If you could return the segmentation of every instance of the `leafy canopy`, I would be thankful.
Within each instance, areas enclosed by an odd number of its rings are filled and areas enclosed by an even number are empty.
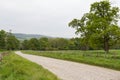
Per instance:
[[[119,12],[119,8],[117,7],[112,7],[109,1],[105,0],[104,1],[96,2],[92,4],[91,5],[89,13],[85,13],[81,19],[73,19],[69,24],[69,26],[76,29],[76,34],[80,34],[82,38],[86,40],[85,43],[89,43],[90,46],[94,47],[99,46],[103,46],[104,50],[107,51],[108,51],[109,47],[109,43],[111,39],[118,39],[120,37],[119,33],[120,35],[120,29],[117,24],[118,20],[119,18],[120,20]]]

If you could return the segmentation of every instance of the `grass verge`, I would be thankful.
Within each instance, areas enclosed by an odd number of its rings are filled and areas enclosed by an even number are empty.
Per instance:
[[[100,51],[21,51],[24,53],[28,54],[32,54],[42,56],[55,58],[60,59],[72,61],[76,62],[89,64],[93,65],[100,66],[113,69],[118,70],[120,70],[120,51],[118,50],[111,50],[110,53],[109,53],[105,55],[104,51],[98,50]]]
[[[0,64],[0,80],[58,80],[58,78],[53,74],[47,70],[45,69],[41,66],[27,60],[17,55],[12,52],[13,53],[8,54],[10,55],[4,56],[4,57],[1,63]]]

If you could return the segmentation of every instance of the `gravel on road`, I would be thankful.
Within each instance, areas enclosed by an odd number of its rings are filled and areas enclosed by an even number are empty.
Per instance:
[[[62,80],[120,80],[120,71],[113,70],[105,68],[94,66],[89,65],[80,63],[73,62],[67,61],[56,59],[45,57],[33,55],[25,54],[21,53],[23,52],[17,51],[15,53],[31,61],[43,66],[43,67],[47,69],[53,73],[57,76]]]

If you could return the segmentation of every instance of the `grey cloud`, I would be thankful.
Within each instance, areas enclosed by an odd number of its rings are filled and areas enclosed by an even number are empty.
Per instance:
[[[8,31],[10,29],[12,29],[13,32],[24,33],[31,33],[40,34],[57,37],[73,37],[75,36],[74,31],[75,33],[75,30],[70,28],[67,26],[69,21],[70,21],[74,18],[81,18],[81,16],[85,13],[89,11],[90,5],[92,3],[96,1],[101,1],[99,0],[0,0],[0,29],[4,29]],[[119,0],[111,0],[111,2],[115,5],[119,6],[120,2]]]

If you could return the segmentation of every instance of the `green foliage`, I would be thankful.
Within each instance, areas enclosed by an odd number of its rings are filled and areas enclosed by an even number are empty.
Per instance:
[[[38,50],[39,48],[39,41],[35,38],[31,38],[33,39],[30,39],[28,43],[30,45],[28,45],[30,50]]]
[[[72,50],[73,51],[69,50],[71,51],[22,51],[23,53],[36,55],[50,57],[60,59],[72,61],[77,62],[89,64],[94,65],[100,66],[113,69],[120,70],[120,60],[119,62],[120,58],[120,50],[110,50],[110,53],[108,54],[104,54],[105,52],[101,50],[90,51],[86,51]]]
[[[20,49],[29,50],[65,50],[69,49],[69,40],[68,39],[60,38],[51,38],[49,39],[44,37],[39,39],[33,38],[29,40],[24,40],[22,43],[22,48]],[[73,44],[74,46],[74,43]]]
[[[6,32],[3,30],[1,30],[0,33],[0,49],[5,49],[6,45]]]
[[[68,49],[68,40],[63,38],[54,38],[56,39],[51,39],[49,43],[50,43],[50,46],[54,49],[60,50],[64,50]]]
[[[73,38],[69,39],[59,38],[41,38],[39,39],[33,38],[29,40],[26,40],[22,41],[20,49],[25,50],[94,50],[92,49],[97,50],[101,50],[103,45],[103,44],[97,42],[101,41],[102,43],[102,39],[100,38],[94,38],[91,40],[89,40],[89,42],[85,39],[87,38]],[[115,41],[117,40],[110,40],[111,47],[109,48],[114,49],[120,49],[120,42],[119,40]],[[92,44],[93,42],[97,44]]]
[[[75,39],[73,37],[72,39],[68,40],[68,49],[73,50],[75,50],[77,48],[75,44]]]
[[[12,54],[9,55],[4,57],[3,61],[4,62],[0,63],[0,80],[58,80],[58,78],[47,70],[45,69],[43,69],[43,67],[27,60],[17,55],[12,53]]]
[[[0,33],[0,49],[2,49],[7,50],[5,49],[12,50],[19,49],[19,41],[16,39],[17,38],[10,33],[8,33],[3,30],[1,30]]]
[[[47,50],[45,49],[49,48],[48,38],[44,37],[43,37],[39,39],[40,50]]]
[[[15,39],[17,38],[11,34],[8,34],[7,36],[6,49],[8,50],[12,50],[19,49],[19,40]]]
[[[110,41],[114,39],[115,41],[115,39],[119,39],[120,37],[120,29],[117,25],[117,24],[119,17],[119,8],[117,7],[112,7],[109,1],[99,1],[101,2],[96,2],[92,4],[91,5],[90,11],[89,13],[85,13],[81,19],[80,20],[78,19],[73,19],[69,24],[69,26],[75,28],[76,30],[76,34],[81,34],[81,38],[82,38],[86,41],[82,42],[86,45],[90,46],[94,48],[101,46],[102,46],[107,53],[111,44],[110,45]]]
[[[28,50],[29,48],[29,44],[28,40],[24,40],[21,44],[21,46],[22,44],[21,49]]]

